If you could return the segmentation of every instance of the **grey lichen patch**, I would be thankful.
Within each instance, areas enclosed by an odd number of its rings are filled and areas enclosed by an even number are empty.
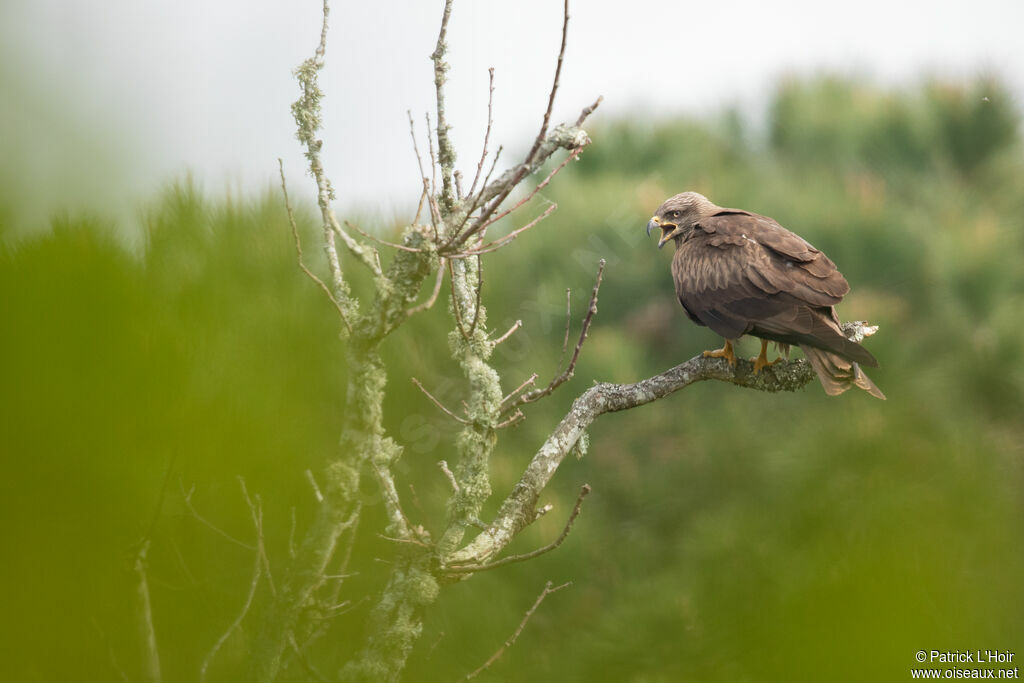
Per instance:
[[[572,451],[578,459],[582,459],[588,452],[590,443],[589,434],[584,430],[580,435],[573,447]]]
[[[439,585],[435,577],[427,571],[418,567],[412,567],[406,579],[404,588],[410,602],[419,606],[425,606],[434,602],[437,598],[440,590]]]

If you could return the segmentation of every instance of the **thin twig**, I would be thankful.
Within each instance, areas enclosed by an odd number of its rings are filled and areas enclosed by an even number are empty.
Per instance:
[[[321,491],[311,470],[306,468],[305,474],[308,480],[318,503],[324,503],[324,497]]]
[[[529,392],[520,396],[516,401],[506,408],[506,412],[524,404],[534,402],[550,394],[561,385],[573,377],[576,365],[593,319],[597,312],[597,300],[606,261],[601,259],[590,301],[587,311],[582,322],[582,328],[574,352],[566,369],[559,375],[555,377],[547,387]]]
[[[192,516],[199,522],[218,534],[231,542],[248,550],[255,551],[257,548],[240,540],[229,534],[200,515],[192,505],[191,498],[194,491],[194,487],[185,493],[183,486],[179,480],[179,487],[182,493],[184,502],[186,507]]]
[[[502,399],[501,405],[507,403],[510,399],[518,394],[528,386],[534,384],[538,377],[537,373],[533,373],[529,378]]]
[[[580,512],[583,501],[587,495],[591,492],[591,488],[588,484],[584,484],[581,489],[571,513],[563,530],[557,539],[548,545],[525,554],[511,556],[491,562],[476,565],[456,566],[447,566],[444,571],[451,573],[473,573],[492,569],[514,563],[530,560],[553,550],[560,546],[568,536],[574,523]]]
[[[471,680],[491,666],[508,648],[512,647],[534,613],[546,597],[551,594],[569,586],[573,582],[568,582],[554,587],[552,581],[547,581],[543,590],[537,598],[534,603],[526,613],[511,637],[480,667],[467,675],[462,680]]]
[[[411,538],[400,538],[392,537],[379,533],[375,534],[381,539],[397,543],[402,543],[416,545],[425,548],[431,548],[431,546],[417,539]]]
[[[544,115],[541,128],[529,153],[524,164],[529,165],[538,151],[546,135],[559,84],[560,74],[567,42],[567,35],[569,20],[569,0],[564,0],[563,21],[561,44],[552,86],[549,95],[548,105]]]
[[[410,132],[421,178],[425,178],[426,176],[423,166],[422,157],[419,150],[415,133],[413,118],[411,114],[411,110],[406,110],[410,125]]]
[[[463,176],[461,170],[457,170],[454,172],[454,176],[456,191],[456,195],[460,202],[463,198],[462,178]]]
[[[493,202],[482,211],[481,215],[471,228],[459,236],[457,240],[448,240],[455,245],[462,244],[472,236],[483,231],[488,227],[522,207],[534,197],[571,161],[577,158],[583,149],[583,145],[573,149],[567,157],[547,175],[543,181],[536,186],[525,196],[512,207],[500,213],[489,218],[484,217],[490,213],[494,212],[500,202]],[[501,197],[502,202],[505,197]]]
[[[440,468],[448,480],[454,493],[459,493],[460,489],[459,485],[454,475],[445,460],[441,460],[438,464]]]
[[[297,226],[287,190],[285,177],[283,169],[283,161],[279,157],[279,167],[282,190],[285,202],[287,214],[295,243],[298,264],[300,268],[325,294],[337,310],[348,332],[352,333],[352,327],[343,308],[335,298],[329,287],[314,273],[304,264],[302,248]]]
[[[482,169],[487,157],[488,149],[487,151],[493,120],[493,108],[494,80],[494,67],[488,68],[489,76],[488,120],[481,156],[474,179],[467,196],[473,196],[482,172]]]
[[[557,209],[557,204],[551,204],[543,213],[525,225],[496,240],[482,247],[457,254],[451,255],[450,258],[463,258],[473,256],[478,256],[496,251],[515,239],[521,234],[535,226],[548,217],[551,213]]]
[[[525,414],[517,407],[514,414],[507,419],[495,425],[496,430],[516,425],[525,418]]]
[[[437,190],[436,185],[436,169],[438,164],[433,141],[433,133],[429,113],[425,113],[425,117],[427,129],[428,147],[431,160],[431,186],[432,194],[436,194]]]
[[[603,100],[603,96],[599,96],[594,103],[589,106],[584,108],[574,124],[577,128],[581,126],[589,115],[600,105]]]
[[[567,348],[570,333],[571,323],[571,288],[566,288],[566,323],[562,349],[557,366],[561,368]]]
[[[346,219],[343,223],[348,227],[354,230],[365,237],[386,246],[414,253],[422,253],[424,250],[386,241],[376,237],[363,231]]]
[[[232,633],[239,627],[251,608],[262,574],[263,566],[262,523],[262,510],[258,498],[255,506],[249,498],[243,480],[242,482],[243,492],[250,507],[257,530],[258,546],[252,574],[252,578],[247,596],[239,613],[234,620],[216,642],[202,663],[200,670],[200,683],[206,680],[207,671],[214,658]]]
[[[442,258],[438,268],[435,282],[433,290],[428,300],[407,310],[406,315],[407,317],[431,308],[437,300],[442,284],[443,277],[445,269],[444,264],[444,259]]]
[[[508,331],[498,338],[491,342],[492,348],[497,346],[506,340],[518,329],[522,326],[522,320],[516,320],[516,322],[512,325]]]
[[[471,424],[471,422],[457,415],[446,407],[428,391],[425,388],[414,376],[411,380],[437,407],[454,419],[463,424]]]

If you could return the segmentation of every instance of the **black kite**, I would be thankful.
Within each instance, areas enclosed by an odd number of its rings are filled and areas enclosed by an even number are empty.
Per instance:
[[[647,225],[648,235],[655,226],[661,230],[659,248],[672,239],[677,245],[671,268],[677,296],[690,319],[725,338],[723,349],[703,352],[706,357],[723,357],[735,366],[733,343],[747,333],[761,339],[761,352],[754,362],[755,374],[769,364],[766,355],[768,341],[774,341],[785,354],[792,344],[800,347],[815,370],[827,394],[836,396],[854,385],[883,400],[885,396],[858,366],[878,367],[877,361],[865,348],[843,336],[835,307],[849,291],[849,284],[826,255],[772,219],[742,210],[719,207],[697,192],[683,192],[664,202]]]

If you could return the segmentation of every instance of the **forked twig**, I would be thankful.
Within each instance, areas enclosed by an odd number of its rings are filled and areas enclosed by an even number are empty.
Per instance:
[[[557,209],[557,204],[552,203],[543,213],[525,225],[494,241],[479,248],[456,254],[451,256],[451,258],[463,258],[471,256],[478,256],[496,251],[515,239],[521,234],[535,226],[546,218]]]
[[[560,546],[568,536],[574,523],[580,512],[583,501],[587,495],[591,492],[591,488],[588,484],[584,484],[581,489],[571,513],[563,530],[556,540],[543,547],[527,553],[511,556],[494,561],[481,564],[458,566],[448,566],[444,568],[444,572],[457,574],[466,573],[474,573],[493,569],[515,563],[530,560],[553,550]]]
[[[529,378],[503,398],[501,404],[502,406],[512,398],[518,394],[528,386],[535,383],[535,381],[538,377],[537,373],[533,373]]]
[[[500,213],[489,218],[484,217],[498,208],[498,203],[492,202],[469,230],[459,236],[457,240],[449,240],[457,245],[465,243],[472,236],[483,231],[488,227],[522,207],[540,192],[568,163],[577,158],[583,149],[585,145],[574,148],[567,157],[546,176],[543,181],[536,186],[512,207]],[[496,243],[492,243],[489,247]]]

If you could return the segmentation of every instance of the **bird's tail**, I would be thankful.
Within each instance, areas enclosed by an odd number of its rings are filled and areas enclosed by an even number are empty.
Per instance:
[[[843,393],[852,386],[856,386],[866,391],[877,398],[885,400],[885,395],[860,368],[858,363],[844,358],[832,352],[810,346],[800,345],[801,349],[810,362],[827,394],[836,395]]]

